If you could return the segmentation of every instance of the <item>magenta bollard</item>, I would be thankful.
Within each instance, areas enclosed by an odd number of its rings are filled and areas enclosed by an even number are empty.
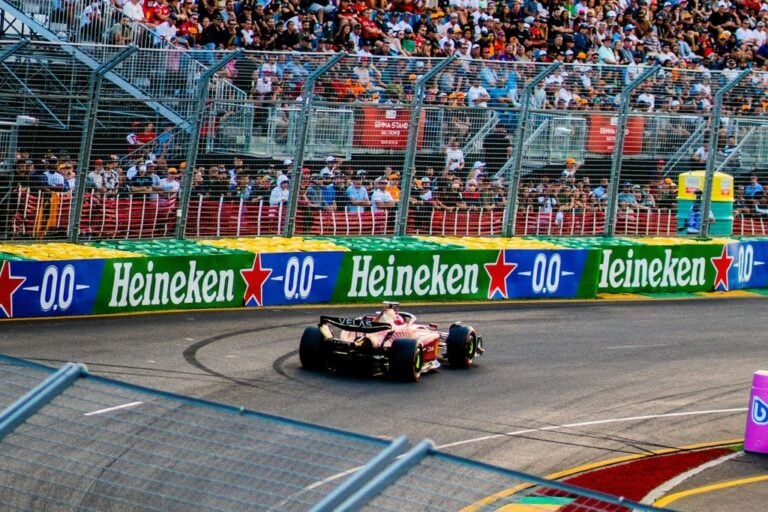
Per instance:
[[[768,371],[761,370],[754,373],[752,386],[750,395],[744,443],[744,450],[749,452],[768,453]]]

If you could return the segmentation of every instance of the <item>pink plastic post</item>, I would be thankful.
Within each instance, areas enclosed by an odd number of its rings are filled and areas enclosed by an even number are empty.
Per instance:
[[[768,371],[761,370],[754,373],[749,402],[745,435],[744,447],[745,451],[761,453],[768,453]]]

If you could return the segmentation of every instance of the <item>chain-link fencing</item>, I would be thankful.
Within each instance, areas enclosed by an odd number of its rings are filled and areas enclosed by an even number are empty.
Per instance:
[[[423,59],[325,53],[229,52],[187,48],[177,43],[117,45],[19,40],[0,43],[0,149],[3,161],[1,234],[7,239],[28,240],[300,235],[651,235],[764,234],[768,208],[758,183],[768,166],[768,131],[764,117],[768,80],[761,71],[650,68],[643,66],[609,66],[596,63],[541,64],[463,59]]]
[[[4,451],[0,477],[4,509],[22,510],[239,511],[340,511],[365,510],[392,511],[570,510],[578,512],[663,510],[581,488],[441,453],[428,440],[412,445],[402,436],[389,441],[127,384],[90,375],[84,367],[70,363],[58,370],[0,355],[0,447]]]

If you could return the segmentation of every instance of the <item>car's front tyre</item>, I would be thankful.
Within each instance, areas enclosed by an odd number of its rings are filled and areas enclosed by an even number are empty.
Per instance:
[[[325,342],[325,338],[321,331],[318,327],[307,327],[301,337],[299,351],[299,356],[302,367],[311,371],[318,371],[325,370],[327,366],[328,357],[324,347]]]
[[[450,366],[454,368],[465,369],[470,367],[473,363],[478,349],[477,342],[477,336],[473,329],[464,325],[455,325],[450,328],[446,342],[447,358]]]

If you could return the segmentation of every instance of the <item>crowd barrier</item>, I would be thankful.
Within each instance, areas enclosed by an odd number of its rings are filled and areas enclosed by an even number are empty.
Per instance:
[[[149,195],[103,197],[88,192],[84,199],[80,231],[86,239],[160,239],[174,236],[179,205],[176,197],[160,198]],[[288,210],[283,205],[271,206],[265,200],[251,201],[221,197],[214,199],[197,196],[190,200],[185,235],[190,238],[282,235]],[[35,193],[21,187],[15,193],[15,203],[12,214],[11,238],[15,240],[43,239],[56,230],[66,232],[70,217],[72,197],[70,193],[39,191]],[[395,213],[386,210],[354,212],[314,210],[300,204],[296,218],[297,233],[304,235],[339,236],[390,235],[395,234]],[[416,211],[408,219],[407,234],[447,236],[495,236],[503,233],[504,211],[498,208],[484,209],[468,210],[449,209]],[[601,210],[569,210],[546,212],[534,207],[518,209],[515,236],[599,236],[605,232],[605,212]],[[675,236],[679,235],[676,210],[654,208],[620,212],[617,218],[615,231],[616,235],[661,236]],[[768,216],[735,215],[732,233],[736,236],[768,236]]]

